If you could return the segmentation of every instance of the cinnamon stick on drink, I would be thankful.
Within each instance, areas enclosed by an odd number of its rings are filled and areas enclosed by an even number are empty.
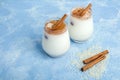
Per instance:
[[[91,8],[92,4],[90,2],[89,5],[82,11],[80,15],[83,16],[86,12],[87,11]]]
[[[104,51],[91,57],[87,59],[83,60],[84,65],[85,64],[89,63],[93,61],[102,55],[105,55],[109,53],[109,51],[107,50]]]
[[[83,67],[80,69],[83,71],[85,71],[93,66],[99,62],[106,58],[106,56],[102,55],[100,57],[93,61],[87,64]]]
[[[53,25],[52,30],[55,30],[59,28],[62,23],[63,23],[67,16],[67,14],[64,14],[64,15],[61,19],[57,21],[55,25]]]

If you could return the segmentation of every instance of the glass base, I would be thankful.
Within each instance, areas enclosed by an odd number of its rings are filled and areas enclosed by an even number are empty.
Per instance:
[[[76,43],[81,43],[79,44],[86,42],[87,40],[82,41],[78,40],[75,40],[71,39],[72,41]]]

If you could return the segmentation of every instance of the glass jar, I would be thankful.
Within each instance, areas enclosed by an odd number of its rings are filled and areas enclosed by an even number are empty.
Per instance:
[[[91,13],[91,9],[86,12],[83,16],[76,16],[74,11],[77,10],[75,11],[80,10],[78,12],[84,8],[74,8],[71,12],[70,17],[69,32],[71,38],[74,42],[78,42],[79,43],[83,42],[87,40],[92,36],[93,32],[93,18]]]
[[[62,55],[68,50],[70,46],[70,42],[69,35],[67,27],[65,23],[64,23],[60,26],[63,26],[61,29],[53,30],[50,29],[54,23],[52,23],[58,20],[52,20],[48,22],[47,22],[44,28],[44,34],[42,40],[42,46],[44,51],[49,55],[53,57],[57,57]]]

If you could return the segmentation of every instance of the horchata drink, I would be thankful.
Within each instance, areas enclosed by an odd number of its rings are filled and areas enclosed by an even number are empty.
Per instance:
[[[93,30],[93,20],[91,8],[91,4],[90,4],[85,8],[80,8],[82,7],[76,8],[74,8],[71,12],[70,18],[69,31],[71,39],[76,42],[82,42],[87,40],[92,36]]]
[[[67,16],[66,14],[59,20],[52,20],[46,23],[44,29],[44,35],[42,41],[42,46],[45,52],[49,55],[53,57],[57,57],[62,55],[68,50],[70,46],[70,42],[68,30],[64,21]]]

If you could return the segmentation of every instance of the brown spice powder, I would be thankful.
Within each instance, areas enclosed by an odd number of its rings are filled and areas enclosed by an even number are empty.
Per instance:
[[[72,10],[71,14],[72,16],[77,18],[80,19],[84,20],[90,18],[92,14],[91,12],[93,11],[90,9],[87,11],[86,11],[85,15],[81,16],[81,12],[85,9],[83,8],[74,8],[76,9]]]
[[[53,20],[51,21],[47,23],[46,23],[44,28],[47,33],[49,34],[58,35],[63,33],[66,32],[67,28],[66,29],[66,24],[64,23],[61,24],[60,26],[61,27],[55,30],[51,30],[53,29],[47,26],[49,23],[50,23],[54,25],[54,23],[55,25],[58,20]]]

